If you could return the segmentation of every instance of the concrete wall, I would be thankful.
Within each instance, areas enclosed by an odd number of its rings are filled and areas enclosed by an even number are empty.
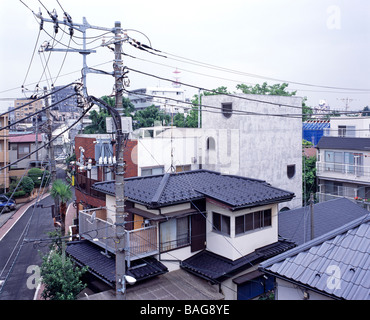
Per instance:
[[[296,198],[288,203],[280,204],[279,209],[285,206],[292,208],[301,206],[302,202],[302,126],[301,113],[302,97],[289,97],[258,95],[250,95],[240,94],[241,99],[223,95],[205,96],[202,101],[202,127],[209,137],[213,137],[218,144],[216,143],[214,154],[209,156],[217,157],[210,165],[204,164],[202,168],[264,180],[273,186],[295,193]],[[233,112],[229,118],[225,117],[221,111],[222,103],[232,103]],[[295,174],[291,179],[287,175],[287,165],[295,165]],[[263,102],[250,101],[246,99],[255,99]],[[257,114],[245,114],[247,113],[259,113]],[[265,102],[275,103],[270,104]]]

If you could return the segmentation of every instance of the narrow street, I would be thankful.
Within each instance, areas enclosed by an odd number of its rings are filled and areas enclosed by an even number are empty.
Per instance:
[[[35,207],[25,204],[30,207],[20,216],[21,208],[8,219],[9,223],[5,224],[0,228],[0,300],[32,300],[34,297],[39,276],[39,269],[35,266],[40,266],[42,262],[42,255],[45,255],[49,250],[49,242],[23,241],[26,239],[48,239],[48,232],[55,230],[53,223],[50,206],[55,202],[50,195],[38,202],[47,208]],[[60,169],[57,172],[57,178],[63,179],[66,173]],[[15,222],[9,228],[9,224],[14,221]]]

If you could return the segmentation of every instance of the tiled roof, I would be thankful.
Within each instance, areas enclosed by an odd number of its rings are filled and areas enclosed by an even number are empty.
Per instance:
[[[324,235],[299,246],[295,248],[261,263],[260,268],[263,271],[288,281],[292,281],[296,284],[300,284],[311,289],[334,298],[350,300],[370,300],[370,214],[353,221]]]
[[[102,248],[84,239],[83,241],[69,242],[65,252],[80,264],[89,267],[89,271],[114,287],[115,281],[115,260],[114,255],[109,258],[101,253],[102,252]],[[153,257],[149,257],[144,259],[139,259],[131,262],[131,266],[127,271],[127,275],[134,277],[137,281],[141,281],[167,272],[169,270],[160,262]]]
[[[316,147],[319,149],[332,149],[351,150],[355,150],[370,151],[370,138],[365,138],[343,137],[331,137],[323,136],[320,140]]]
[[[255,251],[234,261],[206,250],[204,250],[196,254],[181,262],[181,267],[186,270],[210,281],[215,283],[223,280],[233,274],[243,271],[264,260],[281,253],[294,247],[293,243],[285,241],[279,241],[277,242],[255,250]]]
[[[237,176],[229,175],[223,175],[217,172],[205,170],[195,170],[186,172],[140,177],[125,179],[125,195],[129,200],[143,204],[149,207],[158,207],[209,197],[224,203],[235,209],[280,202],[290,200],[294,197],[293,193],[273,187],[264,181]],[[111,195],[115,196],[115,186],[114,181],[107,181],[94,184],[93,189]]]
[[[22,135],[10,136],[9,138],[9,142],[14,143],[18,143],[35,142],[36,140],[36,134],[24,134],[26,135]],[[38,134],[38,142],[41,142],[42,140],[42,134]]]
[[[365,215],[369,212],[347,198],[338,198],[336,199],[316,204],[313,206],[314,220],[314,236],[318,237],[358,218]],[[298,245],[310,240],[311,225],[310,212],[310,207],[301,207],[303,208],[280,212],[278,218],[279,235],[285,239],[294,242]]]

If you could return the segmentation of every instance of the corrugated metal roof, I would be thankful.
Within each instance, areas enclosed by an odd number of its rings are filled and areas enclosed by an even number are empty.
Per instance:
[[[320,291],[324,294],[328,294],[340,299],[351,300],[370,300],[370,213],[366,217],[362,217],[355,220],[318,238],[308,242],[280,255],[261,263],[260,268],[264,271],[285,279],[293,281]]]

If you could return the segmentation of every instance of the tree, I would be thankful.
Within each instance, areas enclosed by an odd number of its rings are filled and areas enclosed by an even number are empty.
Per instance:
[[[366,108],[365,106],[361,115],[364,117],[366,116],[370,116],[370,109],[367,105]]]
[[[83,274],[87,271],[87,267],[80,268],[74,265],[70,258],[62,256],[59,251],[51,251],[49,255],[43,256],[43,262],[41,266],[41,272],[42,282],[44,285],[44,289],[41,296],[45,299],[54,300],[75,300],[78,293],[80,293],[86,286],[80,279]]]
[[[106,133],[106,119],[109,115],[108,111],[104,109],[100,108],[99,114],[95,109],[90,112],[89,119],[92,120],[92,124],[88,126],[84,129],[84,133],[87,134],[92,134],[96,133],[97,134],[102,133]]]
[[[302,159],[303,176],[302,183],[303,183],[302,188],[302,197],[303,205],[308,203],[310,196],[311,192],[315,193],[317,188],[316,183],[316,158],[315,156],[309,157],[303,156]]]
[[[31,178],[34,183],[34,186],[37,188],[41,186],[44,187],[44,186],[48,186],[50,181],[50,172],[46,170],[45,171],[39,168],[32,168],[28,171],[27,176]]]
[[[290,92],[286,90],[289,84],[287,83],[268,85],[266,81],[261,85],[257,84],[254,86],[250,86],[243,84],[237,84],[236,88],[246,94],[252,94],[269,95],[290,96],[296,95],[296,91]]]
[[[65,222],[65,218],[67,207],[67,202],[72,199],[72,193],[70,185],[65,184],[62,180],[58,179],[53,182],[53,184],[50,193],[53,198],[58,200],[60,204],[60,213],[62,221],[62,227],[61,225],[62,230],[64,230]]]
[[[25,194],[30,194],[34,188],[34,184],[33,180],[30,177],[24,176],[20,184],[20,188],[24,191],[27,193]]]
[[[170,124],[171,118],[170,120],[170,116],[166,114],[161,110],[160,110],[156,106],[152,105],[142,110],[137,111],[133,118],[133,122],[134,128],[132,129],[137,129],[143,127],[153,127],[156,120],[162,124],[166,125]]]

